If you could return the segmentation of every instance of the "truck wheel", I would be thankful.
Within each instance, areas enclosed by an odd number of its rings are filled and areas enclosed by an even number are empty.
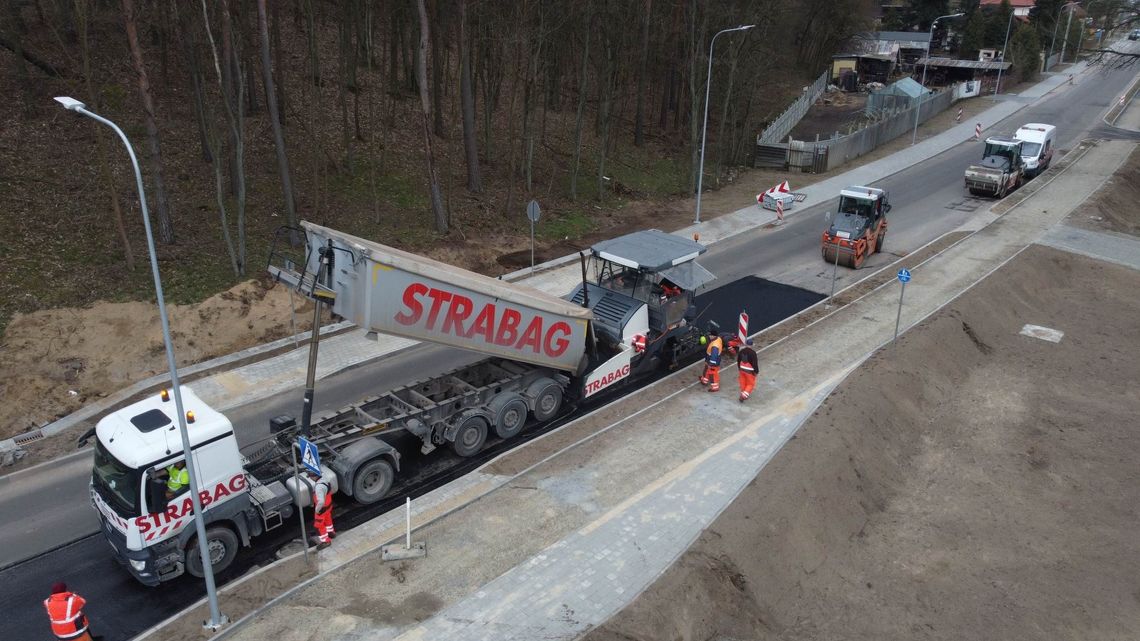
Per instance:
[[[875,248],[875,253],[881,253],[885,242],[885,237],[887,233],[883,232],[878,237]]]
[[[527,391],[529,396],[534,399],[533,415],[536,420],[543,422],[550,420],[559,412],[563,398],[563,392],[561,386],[551,379],[543,378],[532,384]]]
[[[390,463],[382,457],[369,461],[357,469],[353,479],[353,498],[358,502],[365,505],[373,503],[383,498],[391,488],[394,477],[394,472]]]
[[[208,554],[209,552],[213,572],[217,574],[227,569],[237,555],[239,544],[237,536],[232,530],[224,527],[213,527],[206,531]],[[205,574],[197,540],[196,538],[191,540],[186,552],[186,571],[191,575],[197,578],[202,578]]]
[[[488,431],[487,421],[481,415],[469,415],[462,420],[455,434],[452,443],[452,449],[458,456],[465,457],[473,456],[479,452],[485,442]]]
[[[512,438],[522,431],[525,426],[528,412],[528,406],[524,398],[516,393],[507,393],[497,397],[488,405],[494,420],[495,433],[502,439]]]

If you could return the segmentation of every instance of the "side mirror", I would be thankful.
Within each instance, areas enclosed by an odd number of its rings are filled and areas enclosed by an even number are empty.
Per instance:
[[[889,213],[892,209],[892,205],[889,203],[885,203],[884,206],[884,211],[885,213]]]

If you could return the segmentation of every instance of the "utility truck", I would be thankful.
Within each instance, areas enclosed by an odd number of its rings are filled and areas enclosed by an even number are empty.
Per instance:
[[[1010,192],[1021,186],[1025,178],[1025,165],[1022,153],[1023,142],[1015,138],[1004,136],[997,136],[986,139],[981,164],[969,166],[965,172],[965,186],[972,195],[988,195],[1002,199]]]
[[[303,222],[303,250],[294,256],[273,250],[269,270],[274,277],[370,332],[393,334],[482,353],[488,358],[378,394],[332,413],[308,417],[313,395],[307,390],[302,420],[281,416],[270,419],[270,437],[240,451],[232,423],[186,387],[182,393],[212,567],[219,572],[229,566],[242,546],[254,545],[258,535],[281,526],[311,502],[312,482],[292,473],[299,435],[318,446],[322,470],[334,491],[368,505],[388,495],[401,461],[400,443],[415,442],[424,454],[445,445],[462,457],[476,456],[491,434],[511,440],[528,426],[549,423],[571,406],[653,373],[673,368],[702,352],[693,293],[715,277],[694,261],[706,248],[694,241],[651,229],[599,243],[580,255],[581,281],[562,299],[524,285],[501,281],[324,227]],[[174,405],[165,391],[107,415],[96,426],[95,464],[90,493],[115,557],[142,583],[153,586],[187,572],[197,577],[203,574],[188,491],[172,494],[166,488],[166,468],[184,459]]]

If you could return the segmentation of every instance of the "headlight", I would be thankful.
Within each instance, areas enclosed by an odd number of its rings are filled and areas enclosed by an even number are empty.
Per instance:
[[[141,572],[145,570],[146,566],[146,562],[143,560],[139,560],[131,559],[130,562],[131,565],[136,571]]]

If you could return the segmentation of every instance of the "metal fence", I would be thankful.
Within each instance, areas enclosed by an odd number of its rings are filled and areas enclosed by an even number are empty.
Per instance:
[[[1058,63],[1060,58],[1060,52],[1059,52],[1048,57],[1045,61],[1044,66],[1044,70],[1048,71]]]
[[[779,142],[789,134],[807,112],[811,106],[826,89],[829,80],[830,70],[826,70],[807,89],[805,93],[794,102],[757,137],[757,144]]]
[[[821,173],[837,167],[911,131],[915,125],[915,107],[895,110],[878,121],[849,134],[813,142],[792,140],[786,143],[770,142],[758,142],[754,159],[754,167],[782,168],[810,173]],[[954,88],[947,88],[929,97],[919,105],[918,122],[923,122],[947,109],[954,102]]]

